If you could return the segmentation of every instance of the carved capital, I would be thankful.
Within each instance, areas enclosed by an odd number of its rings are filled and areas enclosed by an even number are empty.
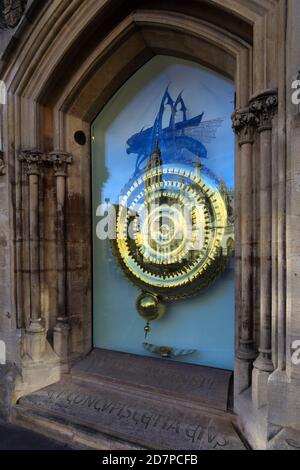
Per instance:
[[[0,29],[12,29],[16,27],[20,21],[25,11],[28,1],[29,0],[0,0]]]
[[[236,111],[232,116],[232,126],[239,139],[239,145],[243,145],[247,143],[253,143],[254,135],[254,131],[258,123],[257,116],[248,109],[250,108],[244,108]]]
[[[53,164],[54,168],[55,176],[61,176],[66,177],[67,175],[67,168],[69,163],[70,165],[73,161],[73,156],[70,154],[66,152],[60,151],[54,151],[49,153],[46,157],[47,162]]]
[[[250,100],[250,111],[256,116],[258,123],[258,132],[262,132],[268,130],[272,130],[272,121],[277,111],[278,107],[278,95],[277,90],[267,90],[265,92],[255,96]]]
[[[42,152],[35,150],[23,150],[19,156],[20,161],[24,163],[25,164],[26,172],[28,176],[33,175],[39,175],[40,173],[41,166],[44,160],[44,156]]]
[[[4,161],[4,155],[2,151],[0,151],[0,176],[2,176],[6,174],[6,165]]]

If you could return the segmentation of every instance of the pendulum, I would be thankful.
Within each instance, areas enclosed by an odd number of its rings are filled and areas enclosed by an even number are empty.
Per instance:
[[[150,322],[156,320],[160,319],[163,315],[165,311],[165,307],[160,301],[157,296],[151,293],[144,292],[137,298],[136,306],[137,310],[141,317],[145,319],[147,323],[144,328],[145,338],[146,338],[150,330]]]
[[[148,334],[150,331],[150,323],[148,320],[144,328],[145,335],[145,339],[146,339]]]

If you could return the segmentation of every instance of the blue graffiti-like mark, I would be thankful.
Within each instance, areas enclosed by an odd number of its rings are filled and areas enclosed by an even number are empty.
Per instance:
[[[142,171],[145,167],[148,155],[152,153],[157,141],[163,156],[164,163],[179,161],[184,162],[187,158],[190,160],[192,156],[198,156],[203,159],[207,159],[207,150],[203,143],[209,143],[215,138],[217,129],[221,126],[223,119],[219,118],[203,122],[204,112],[190,119],[187,118],[187,108],[182,97],[182,91],[178,96],[176,101],[173,100],[167,88],[163,96],[160,107],[153,126],[142,130],[129,138],[127,142],[127,154],[133,154],[137,155],[135,170],[135,175]],[[171,111],[169,123],[167,127],[163,128],[163,118],[168,105]],[[177,117],[182,112],[182,120],[178,122]]]

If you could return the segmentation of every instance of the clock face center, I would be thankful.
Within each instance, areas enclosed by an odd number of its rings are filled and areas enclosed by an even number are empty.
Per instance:
[[[151,240],[159,244],[167,244],[171,242],[175,238],[176,232],[176,223],[175,223],[171,208],[167,211],[169,212],[164,211],[160,211],[158,216],[154,218],[153,222],[150,227],[149,240],[151,244]]]
[[[162,243],[167,242],[171,239],[172,235],[170,226],[166,224],[163,224],[163,225],[154,230],[152,234],[150,232],[150,239],[152,235],[152,238],[157,242]]]
[[[163,237],[164,237],[168,238],[170,233],[170,229],[169,225],[165,224],[163,225],[162,225],[160,229],[161,235]]]

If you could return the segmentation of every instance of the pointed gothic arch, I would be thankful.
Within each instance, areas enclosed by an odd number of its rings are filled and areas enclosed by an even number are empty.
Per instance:
[[[77,144],[74,138],[75,131],[82,130],[90,141],[90,124],[103,107],[129,77],[156,54],[164,54],[193,60],[234,80],[236,85],[236,106],[239,111],[234,122],[237,133],[236,156],[236,320],[237,352],[235,373],[236,409],[243,421],[243,399],[240,393],[253,384],[253,402],[259,407],[267,403],[265,378],[275,370],[286,371],[284,322],[286,312],[284,303],[271,304],[270,296],[277,287],[285,298],[285,282],[284,267],[276,261],[285,254],[283,238],[275,238],[276,248],[269,254],[275,262],[276,273],[267,272],[269,296],[266,304],[260,300],[260,267],[256,262],[261,241],[262,221],[269,232],[267,250],[277,233],[284,234],[285,222],[277,214],[269,192],[265,199],[261,195],[261,173],[266,177],[264,184],[271,185],[270,163],[279,167],[278,201],[284,206],[285,144],[282,138],[278,139],[278,130],[282,129],[285,116],[275,117],[277,90],[280,110],[284,110],[285,94],[285,77],[281,66],[286,61],[282,45],[285,29],[285,9],[282,1],[271,0],[240,2],[236,0],[204,0],[184,2],[184,12],[177,1],[154,2],[142,1],[127,2],[106,0],[100,2],[56,0],[42,6],[31,22],[21,22],[23,32],[18,40],[8,48],[2,65],[1,76],[7,87],[8,96],[3,133],[3,150],[8,167],[7,176],[12,207],[16,209],[10,223],[14,241],[11,248],[12,270],[17,274],[11,290],[17,329],[22,332],[24,347],[30,358],[40,346],[43,359],[41,374],[32,374],[29,364],[18,358],[24,373],[33,377],[29,389],[25,382],[19,384],[16,397],[57,380],[70,358],[86,354],[91,348],[91,268],[88,254],[90,250],[90,146]],[[271,142],[279,144],[277,153],[270,151],[266,156],[266,168],[261,162],[259,146]],[[26,338],[26,327],[32,323],[41,337],[34,346]],[[253,116],[260,119],[257,103],[264,107],[267,99],[268,123],[252,123]],[[261,361],[257,366],[259,376],[251,375],[258,345],[261,349]],[[39,182],[39,194],[27,191]],[[51,345],[45,340],[48,332],[53,338]],[[62,229],[55,237],[55,223]],[[61,361],[53,354],[53,349],[60,355]],[[40,318],[44,325],[39,329]],[[29,213],[36,215],[29,220]]]

